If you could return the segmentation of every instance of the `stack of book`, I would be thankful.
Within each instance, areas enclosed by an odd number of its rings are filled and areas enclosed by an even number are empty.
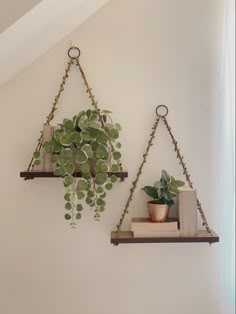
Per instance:
[[[180,231],[178,227],[178,223],[177,219],[171,218],[166,221],[168,222],[160,223],[156,222],[152,222],[150,218],[132,218],[131,223],[131,231],[133,232],[133,236],[136,237],[141,237],[145,238],[152,237],[179,237],[180,235]]]

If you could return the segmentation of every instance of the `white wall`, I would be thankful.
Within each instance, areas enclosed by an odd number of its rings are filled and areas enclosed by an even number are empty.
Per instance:
[[[105,7],[16,78],[0,89],[0,137],[1,145],[0,182],[1,186],[0,201],[0,314],[119,314],[158,314],[228,314],[220,311],[219,278],[219,245],[197,244],[145,244],[112,246],[109,242],[111,230],[115,228],[124,206],[130,186],[141,160],[155,116],[154,112],[157,105],[165,103],[170,109],[168,118],[181,147],[211,227],[217,230],[219,226],[218,215],[214,207],[214,192],[212,174],[216,171],[212,146],[212,116],[218,96],[222,0],[113,0]],[[74,232],[63,218],[64,213],[63,188],[59,179],[41,179],[25,182],[19,178],[19,172],[25,169],[33,151],[36,139],[56,93],[67,61],[68,40],[73,40],[82,50],[81,61],[101,107],[112,110],[114,119],[123,124],[123,162],[129,172],[129,179],[117,186],[109,193],[107,209],[100,223],[95,223],[89,210],[85,211],[81,222]],[[162,124],[139,186],[153,182],[164,168],[177,177],[183,177],[175,157],[169,138]],[[77,69],[73,69],[67,88],[61,100],[56,122],[89,106]],[[130,217],[145,214],[146,198],[139,188],[124,226],[128,229]]]

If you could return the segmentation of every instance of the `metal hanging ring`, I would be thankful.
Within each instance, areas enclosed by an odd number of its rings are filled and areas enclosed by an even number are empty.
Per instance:
[[[156,109],[156,114],[161,117],[163,118],[167,116],[169,111],[167,106],[163,105],[159,105]],[[163,109],[167,111],[165,112],[167,113],[163,114],[158,113],[159,109]]]
[[[78,59],[80,57],[81,53],[80,49],[79,48],[74,46],[75,47],[71,47],[68,51],[68,54],[69,58],[74,59]],[[72,51],[74,55],[71,55]]]

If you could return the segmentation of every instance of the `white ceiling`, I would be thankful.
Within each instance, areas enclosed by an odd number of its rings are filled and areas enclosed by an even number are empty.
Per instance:
[[[43,0],[36,6],[21,18],[0,34],[0,86],[11,79],[66,36],[69,34],[110,0]]]
[[[43,0],[1,0],[0,3],[0,33],[2,32],[12,24],[15,22],[35,6]]]

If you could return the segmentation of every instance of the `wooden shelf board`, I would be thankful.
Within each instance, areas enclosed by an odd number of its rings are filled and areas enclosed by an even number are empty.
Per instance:
[[[52,172],[34,171],[23,171],[25,172],[20,172],[20,177],[25,178],[31,179],[36,178],[61,178],[57,176]],[[123,179],[128,177],[128,172],[119,172],[115,173],[110,172],[106,173],[110,176],[114,174],[115,175],[120,178]],[[76,177],[81,177],[81,174],[77,172]]]
[[[119,232],[113,231],[111,234],[111,243],[115,245],[121,244],[136,243],[180,243],[207,242],[211,244],[212,243],[219,242],[219,237],[214,231],[210,231],[213,233],[212,234],[211,236],[206,230],[198,230],[197,232],[197,236],[193,237],[159,237],[141,238],[133,237],[133,232],[131,231],[123,231]]]

